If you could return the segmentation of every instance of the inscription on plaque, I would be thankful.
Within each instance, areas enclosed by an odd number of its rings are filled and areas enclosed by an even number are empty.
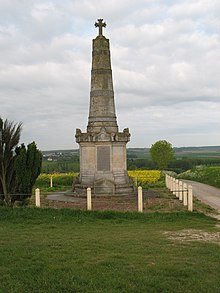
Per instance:
[[[110,171],[110,147],[108,146],[98,146],[97,149],[97,171]]]

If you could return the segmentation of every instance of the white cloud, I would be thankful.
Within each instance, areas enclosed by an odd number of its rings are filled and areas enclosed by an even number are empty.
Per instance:
[[[11,1],[1,0],[0,8],[0,115],[15,121],[24,121],[23,139],[26,143],[35,140],[42,149],[70,148],[77,147],[73,137],[76,128],[86,129],[89,104],[91,58],[91,43],[97,32],[93,25],[97,18],[103,17],[107,24],[104,34],[110,39],[112,63],[119,128],[130,127],[132,138],[129,146],[147,146],[159,139],[166,139],[177,145],[220,144],[219,118],[220,110],[220,86],[219,79],[220,57],[220,39],[219,34],[220,5],[218,0],[179,0],[175,1],[149,0],[132,1],[124,0],[119,1],[77,0],[33,0]]]

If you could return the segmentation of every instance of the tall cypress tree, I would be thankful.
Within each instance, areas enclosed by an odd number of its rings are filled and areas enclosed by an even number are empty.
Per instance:
[[[28,197],[30,197],[32,193],[32,189],[38,176],[39,176],[41,169],[42,160],[42,156],[41,152],[37,149],[35,142],[33,142],[28,145],[26,150],[26,148],[24,144],[23,144],[19,147],[16,148],[16,159],[15,168],[16,172],[17,192],[18,194],[14,196],[13,201],[17,200],[24,201]]]

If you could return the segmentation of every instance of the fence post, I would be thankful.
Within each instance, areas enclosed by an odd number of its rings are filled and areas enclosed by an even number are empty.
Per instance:
[[[170,190],[172,193],[173,189],[173,177],[170,177]]]
[[[169,182],[170,187],[171,188],[169,188],[172,193],[172,189],[173,179],[170,175],[170,184]]]
[[[35,190],[35,203],[36,207],[40,207],[40,189],[38,188],[36,189]]]
[[[53,186],[53,178],[54,177],[50,176],[50,188],[54,187]]]
[[[170,176],[166,174],[166,186],[170,191]]]
[[[167,175],[168,179],[167,177],[167,187],[170,191],[170,177],[171,176]]]
[[[142,188],[140,185],[138,188],[138,212],[143,212],[143,199],[142,192]]]
[[[87,210],[92,210],[91,194],[91,188],[88,187],[87,190]]]
[[[169,175],[165,174],[165,182],[167,189],[169,185],[168,181],[169,179],[168,180],[168,176]]]
[[[179,181],[180,180],[176,179],[175,190],[176,197],[179,198]]]
[[[171,192],[172,188],[172,178],[173,177],[169,176],[169,189]]]
[[[183,182],[181,181],[179,181],[179,200],[182,201],[183,199]]]
[[[186,206],[187,206],[187,192],[188,194],[187,189],[187,184],[185,183],[183,183],[183,205]]]
[[[172,193],[175,195],[176,194],[175,190],[176,184],[176,180],[177,179],[173,178],[172,187]]]
[[[193,211],[193,196],[192,185],[188,185],[188,211],[192,211],[191,212]]]

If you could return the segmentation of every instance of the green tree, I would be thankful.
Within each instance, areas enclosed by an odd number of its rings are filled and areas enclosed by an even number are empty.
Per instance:
[[[24,144],[20,145],[22,146],[16,148],[16,156],[15,165],[16,175],[17,193],[18,194],[13,197],[13,201],[18,200],[24,202],[26,198],[30,197],[32,193],[32,189],[35,183],[35,182],[41,171],[42,157],[42,153],[38,150],[35,142],[33,142],[28,145],[26,150],[26,148]]]
[[[3,121],[0,117],[0,204],[13,205],[16,200],[22,201],[23,204],[26,198],[30,196],[32,192],[32,188],[37,178],[40,173],[41,168],[42,156],[41,152],[37,148],[35,142],[30,143],[26,149],[25,145],[23,143],[19,148],[18,145],[19,141],[22,127],[22,123],[15,124],[15,123],[8,120]]]
[[[15,157],[14,153],[15,149],[19,142],[22,127],[22,123],[15,124],[15,123],[7,120],[3,121],[0,117],[0,191],[1,193],[0,198],[0,202],[10,205],[11,199],[10,194],[14,192],[16,188],[15,171]]]
[[[151,156],[153,161],[157,164],[158,168],[161,170],[165,169],[168,165],[174,158],[174,151],[171,144],[165,140],[162,140],[158,141],[154,144],[151,146],[150,151]]]

